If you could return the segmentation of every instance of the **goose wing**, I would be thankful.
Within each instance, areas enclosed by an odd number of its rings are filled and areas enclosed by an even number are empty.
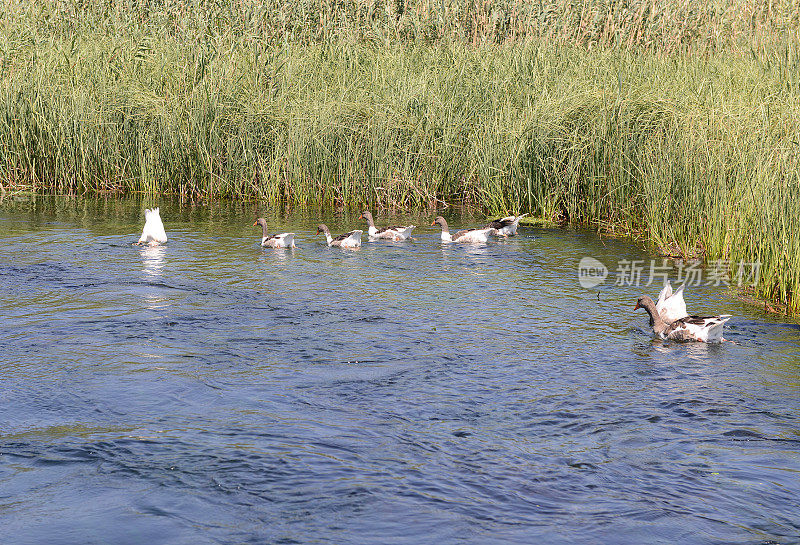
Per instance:
[[[294,247],[294,239],[295,233],[281,233],[279,234],[274,234],[266,238],[262,242],[262,246],[279,247]]]
[[[360,230],[353,230],[355,231],[348,232],[340,235],[332,239],[333,242],[337,242],[337,241],[341,242],[351,237],[356,234],[360,235],[363,232]]]
[[[489,236],[498,232],[492,228],[475,228],[460,231],[453,235],[452,240],[457,241],[472,242],[481,243],[486,242]]]
[[[469,236],[479,230],[475,228],[471,229],[466,229],[458,231],[454,234],[452,235],[452,239],[455,240],[467,236]]]
[[[400,231],[404,229],[403,227],[397,226],[388,226],[379,229],[375,232],[378,234],[386,233],[392,231]]]
[[[669,323],[688,316],[686,305],[683,295],[685,284],[680,286],[674,293],[668,281],[660,292],[658,301],[656,304],[656,309],[663,320]]]
[[[687,316],[673,322],[665,333],[665,337],[671,339],[681,341],[699,341],[711,343],[723,341],[722,332],[723,326],[731,317],[731,315],[707,316]]]
[[[374,236],[381,238],[406,239],[415,227],[416,226],[412,225],[410,226],[392,226],[379,229],[375,232]]]
[[[658,296],[656,303],[657,309],[660,304],[663,304],[666,299],[672,296],[672,289],[671,284],[669,280],[667,280],[664,285]]]
[[[360,247],[361,243],[361,236],[363,232],[362,230],[355,230],[339,236],[336,239],[332,240],[331,245],[336,246],[350,248]]]
[[[513,217],[508,218],[501,218],[503,219],[494,220],[484,225],[484,228],[491,228],[499,230],[514,223]]]

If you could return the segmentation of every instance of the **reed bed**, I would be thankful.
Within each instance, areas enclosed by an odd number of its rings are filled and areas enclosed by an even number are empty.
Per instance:
[[[546,218],[644,238],[672,252],[718,260],[762,262],[757,294],[800,310],[800,157],[800,64],[797,47],[798,8],[788,2],[709,1],[698,7],[695,2],[458,2],[150,2],[8,2],[0,18],[0,185],[61,193],[173,192],[195,199],[243,198],[295,205],[440,206],[443,202],[461,201],[494,213],[522,211]]]

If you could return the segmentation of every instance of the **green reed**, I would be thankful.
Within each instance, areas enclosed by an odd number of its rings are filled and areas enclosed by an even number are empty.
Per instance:
[[[169,192],[200,200],[222,197],[314,206],[361,204],[383,207],[439,206],[444,202],[463,202],[493,213],[515,211],[644,238],[659,246],[712,260],[763,262],[757,294],[800,309],[800,208],[798,175],[800,140],[800,69],[797,52],[797,8],[787,2],[710,1],[699,8],[684,2],[564,2],[514,2],[206,2],[8,3],[0,21],[0,185],[61,193]]]

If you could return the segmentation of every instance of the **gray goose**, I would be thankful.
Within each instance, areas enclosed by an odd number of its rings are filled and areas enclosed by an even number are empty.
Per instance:
[[[668,323],[664,320],[656,309],[656,305],[648,295],[638,297],[637,303],[633,310],[643,308],[649,313],[650,323],[654,333],[663,339],[668,339],[678,341],[696,341],[710,343],[719,343],[725,341],[723,337],[723,325],[730,319],[732,315],[722,315],[705,317],[697,316],[687,316]]]
[[[317,234],[324,233],[327,240],[328,246],[332,246],[344,248],[357,248],[361,246],[361,236],[363,232],[362,230],[356,230],[340,235],[335,238],[331,236],[329,228],[324,224],[318,224]]]
[[[379,229],[375,227],[372,214],[368,210],[361,213],[361,218],[365,219],[368,223],[368,234],[371,239],[387,239],[397,241],[403,241],[409,238],[415,226],[414,225],[404,226],[396,226],[384,227]]]
[[[284,233],[269,235],[265,218],[258,218],[253,225],[254,226],[258,225],[262,227],[262,235],[261,246],[265,247],[280,248],[295,248],[294,239],[295,233]]]
[[[528,213],[517,216],[509,216],[496,220],[490,222],[485,225],[484,228],[493,228],[497,231],[497,235],[507,237],[516,235],[517,230],[520,220],[529,214]]]
[[[453,242],[466,243],[486,243],[490,235],[496,234],[497,230],[493,228],[471,229],[461,230],[452,235],[449,232],[449,228],[445,219],[438,215],[431,224],[431,226],[438,224],[442,226],[441,241],[447,243]]]

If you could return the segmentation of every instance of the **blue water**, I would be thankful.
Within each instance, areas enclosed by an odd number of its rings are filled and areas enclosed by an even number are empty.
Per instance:
[[[632,310],[642,289],[655,297],[658,287],[616,286],[611,278],[594,290],[580,287],[575,269],[582,256],[593,256],[613,269],[619,259],[652,259],[644,250],[627,241],[601,239],[587,231],[522,227],[517,238],[475,246],[441,245],[430,212],[376,215],[376,223],[413,222],[419,226],[411,243],[366,242],[358,252],[326,247],[314,228],[322,218],[335,234],[364,226],[356,212],[269,212],[270,226],[297,232],[297,250],[262,250],[253,218],[266,212],[256,206],[220,203],[204,206],[160,201],[170,243],[160,248],[135,248],[146,204],[135,200],[7,199],[0,208],[0,544],[477,543],[683,543],[798,543],[800,534],[800,328],[766,314],[713,285],[688,288],[686,300],[692,313],[733,313],[723,345],[663,343],[650,337],[645,313]],[[479,218],[449,214],[453,227],[479,225]]]

